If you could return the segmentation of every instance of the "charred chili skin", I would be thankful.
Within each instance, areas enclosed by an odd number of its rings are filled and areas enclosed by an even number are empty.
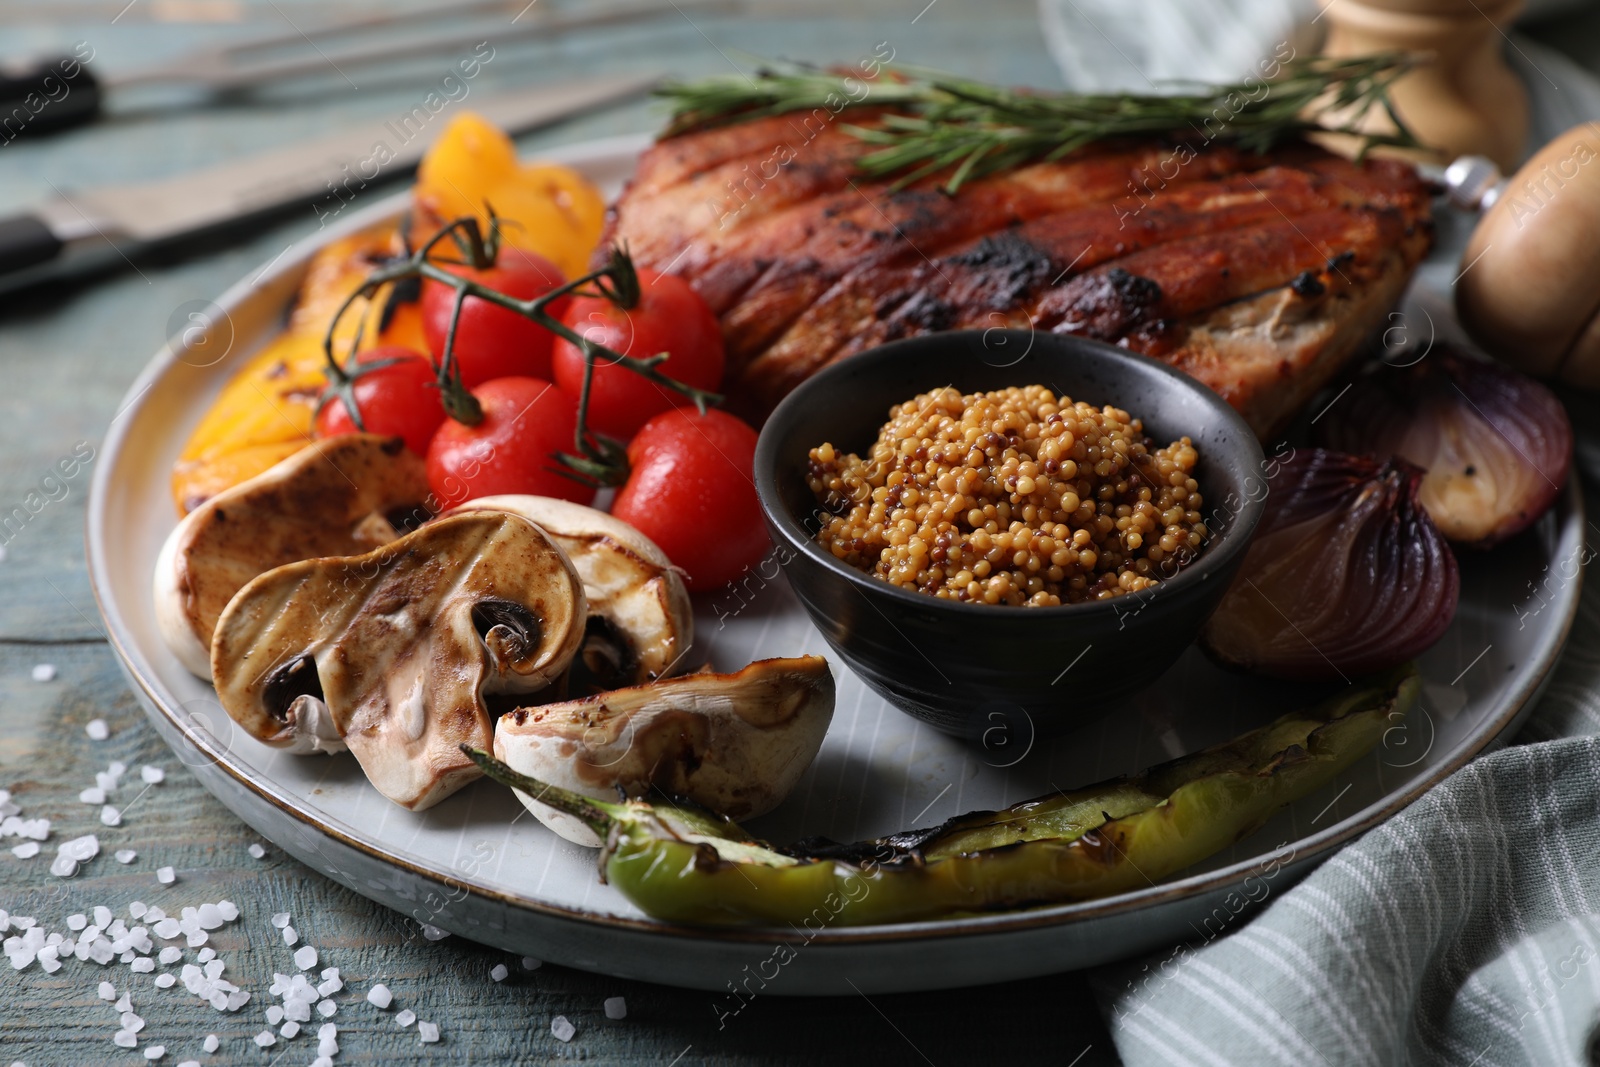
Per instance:
[[[700,811],[664,804],[598,802],[530,780],[475,749],[467,751],[493,778],[587,821],[607,841],[601,856],[602,876],[644,912],[663,921],[706,926],[767,925],[805,928],[891,923],[1085,899],[1138,889],[1198,862],[1256,829],[1283,806],[1330,782],[1398,724],[1417,700],[1419,680],[1410,667],[1387,673],[1361,689],[1292,714],[1233,740],[1131,776],[1019,804],[1000,812],[974,812],[933,828],[851,845],[808,842],[793,856],[756,841],[734,823]]]

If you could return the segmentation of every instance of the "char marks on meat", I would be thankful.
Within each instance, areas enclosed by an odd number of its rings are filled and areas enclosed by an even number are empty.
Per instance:
[[[1219,391],[1264,435],[1276,430],[1337,372],[1383,322],[1431,244],[1430,189],[1409,165],[1391,160],[1349,161],[1306,143],[1292,143],[1266,154],[1247,154],[1222,142],[1198,148],[1156,142],[1110,143],[969,182],[953,197],[937,189],[937,177],[895,192],[887,181],[866,179],[854,164],[866,145],[833,125],[782,115],[675,136],[650,148],[611,215],[607,241],[626,241],[638,264],[683,274],[701,293],[721,320],[729,354],[728,390],[735,409],[757,420],[800,381],[829,363],[886,341],[936,330],[1014,326],[1094,337],[1163,359]],[[864,108],[850,120],[869,125],[877,116]]]

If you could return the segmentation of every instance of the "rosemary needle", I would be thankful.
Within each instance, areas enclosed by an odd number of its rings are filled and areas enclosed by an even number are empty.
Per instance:
[[[799,111],[826,110],[830,117],[849,108],[870,106],[887,109],[872,126],[845,123],[842,128],[872,147],[856,161],[859,168],[872,177],[897,176],[896,189],[953,166],[941,187],[952,194],[967,180],[1033,162],[1057,159],[1084,146],[1109,138],[1138,135],[1233,142],[1247,151],[1264,151],[1283,139],[1314,131],[1340,132],[1358,138],[1362,154],[1374,145],[1419,146],[1390,106],[1388,87],[1415,64],[1412,56],[1390,53],[1347,59],[1313,57],[1285,64],[1279,79],[1214,86],[1170,94],[1100,94],[1011,90],[915,67],[886,68],[886,77],[871,82],[798,64],[760,70],[753,77],[725,76],[664,86],[656,92],[674,105],[666,136],[698,128]],[[1394,133],[1373,132],[1360,128],[1375,109],[1392,119]]]

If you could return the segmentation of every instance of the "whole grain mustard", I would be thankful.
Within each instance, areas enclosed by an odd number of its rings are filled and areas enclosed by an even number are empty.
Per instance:
[[[898,586],[945,598],[988,604],[1047,606],[1104,599],[1151,587],[1194,558],[1206,538],[1201,495],[1193,473],[1200,456],[1187,436],[1160,449],[1144,435],[1142,423],[1119,408],[1090,406],[1035,385],[967,395],[946,386],[893,408],[866,458],[840,452],[829,442],[810,450],[807,483],[827,513],[817,539],[838,558]]]

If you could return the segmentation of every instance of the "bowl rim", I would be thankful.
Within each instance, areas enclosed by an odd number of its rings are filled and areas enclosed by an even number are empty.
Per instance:
[[[922,334],[873,347],[830,364],[792,389],[769,415],[761,429],[754,458],[754,479],[761,508],[770,528],[779,531],[791,546],[868,596],[880,596],[908,607],[948,613],[955,619],[996,618],[996,608],[1010,609],[1015,606],[968,603],[909,590],[876,578],[826,553],[784,504],[778,480],[778,439],[782,426],[816,396],[825,394],[834,381],[867,362],[888,363],[909,349],[985,338],[998,332],[1033,341],[1084,347],[1098,356],[1151,370],[1170,389],[1190,394],[1225,423],[1225,437],[1252,454],[1257,470],[1267,462],[1256,434],[1226,400],[1198,380],[1156,359],[1091,338],[1018,329],[965,329]],[[1017,618],[1032,620],[1071,619],[1091,624],[1110,621],[1131,614],[1127,607],[1166,600],[1207,580],[1247,549],[1264,510],[1265,493],[1258,497],[1246,494],[1227,529],[1210,537],[1195,560],[1154,586],[1112,598],[1061,605],[1028,607]]]

